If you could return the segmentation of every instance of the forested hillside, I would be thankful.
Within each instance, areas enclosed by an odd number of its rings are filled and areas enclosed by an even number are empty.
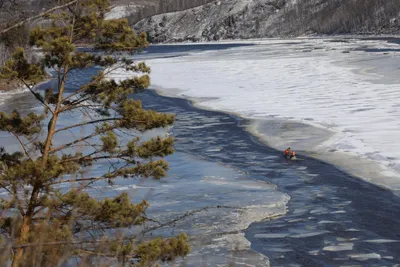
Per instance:
[[[399,32],[400,25],[399,21],[400,15],[400,0],[355,0],[351,1],[345,0],[300,0],[292,4],[289,4],[282,17],[289,22],[289,31],[293,29],[295,33],[303,33],[309,31],[316,33],[330,34],[335,33],[394,33]]]
[[[226,39],[273,37],[282,37],[315,34],[395,34],[400,32],[400,4],[398,0],[299,0],[295,1],[283,0],[223,0],[212,2],[193,9],[151,17],[143,20],[136,24],[135,29],[146,31],[153,42],[178,41],[202,41]]]
[[[147,32],[152,42],[181,41],[201,41],[228,39],[296,36],[314,34],[395,34],[400,32],[400,0],[253,0],[111,0],[112,6],[131,10],[127,13],[130,25],[135,25],[135,30]],[[58,1],[48,0],[0,0],[0,23],[1,27],[12,23],[51,7],[57,5]],[[12,39],[20,46],[22,33],[14,31],[8,36],[2,36],[0,46],[0,62],[2,50],[4,52],[4,44],[9,45]]]
[[[148,0],[144,2],[140,3],[140,1],[124,0],[119,0],[114,3],[118,5],[125,4],[134,4],[142,6],[138,10],[138,11],[132,14],[129,18],[131,23],[135,23],[143,19],[154,15],[184,10],[199,6],[214,1],[212,0]]]

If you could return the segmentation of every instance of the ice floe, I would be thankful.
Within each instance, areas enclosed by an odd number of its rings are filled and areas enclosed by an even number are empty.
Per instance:
[[[331,246],[327,246],[322,249],[325,251],[343,251],[352,250],[354,245],[353,243],[339,243],[341,244]]]

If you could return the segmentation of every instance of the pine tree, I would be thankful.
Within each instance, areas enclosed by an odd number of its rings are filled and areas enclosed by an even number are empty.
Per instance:
[[[30,44],[41,49],[44,56],[40,62],[28,62],[23,49],[19,48],[0,70],[0,78],[18,81],[27,87],[43,109],[42,114],[32,113],[22,116],[18,110],[0,113],[0,129],[15,137],[21,148],[20,152],[10,153],[0,148],[0,187],[9,193],[0,199],[1,218],[0,222],[2,262],[12,261],[12,266],[59,266],[74,259],[85,266],[103,259],[113,259],[123,265],[144,266],[186,255],[189,250],[186,236],[140,240],[135,236],[129,236],[118,230],[141,226],[148,220],[146,213],[149,202],[132,203],[126,193],[113,198],[97,199],[88,194],[87,187],[97,181],[106,181],[111,184],[117,178],[136,178],[141,177],[159,179],[165,175],[169,165],[161,158],[173,153],[173,139],[169,137],[142,141],[137,135],[127,143],[120,140],[121,134],[128,132],[138,133],[155,128],[171,126],[175,116],[142,109],[141,102],[128,97],[132,94],[142,91],[149,86],[149,66],[121,57],[122,53],[134,53],[148,45],[145,34],[136,35],[128,25],[127,20],[104,20],[104,14],[109,8],[108,0],[75,0],[73,4],[52,13],[46,13],[47,25],[35,27],[30,34]],[[70,72],[100,65],[103,69],[87,83],[73,91],[65,91]],[[55,142],[58,135],[81,127],[89,127],[92,132],[60,144]],[[42,92],[36,91],[34,86],[46,78],[45,68],[54,69],[57,85]],[[85,177],[86,169],[102,160],[107,160],[112,163],[108,171],[97,177]],[[78,111],[96,113],[89,119],[69,125],[60,125],[60,119]],[[107,78],[108,73],[116,68],[135,73],[130,78],[120,81]],[[79,51],[76,46],[82,43],[89,43],[99,51],[104,51],[102,55]],[[67,191],[60,191],[59,184],[69,184]],[[89,147],[82,151],[76,150],[78,146]]]

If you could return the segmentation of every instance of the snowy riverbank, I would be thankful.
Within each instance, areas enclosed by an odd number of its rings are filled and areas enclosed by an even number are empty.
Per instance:
[[[251,129],[271,146],[280,150],[290,145],[301,152],[334,164],[357,176],[379,185],[393,189],[400,189],[400,143],[398,139],[400,132],[400,111],[398,103],[400,83],[396,61],[400,54],[400,47],[397,43],[379,40],[337,39],[302,39],[288,40],[257,40],[241,42],[255,45],[232,48],[227,50],[194,52],[188,56],[147,60],[152,69],[152,85],[165,95],[182,97],[196,101],[199,107],[233,113],[257,121]],[[262,126],[273,120],[279,124],[275,134]],[[292,127],[296,124],[304,126],[300,137],[298,127]]]

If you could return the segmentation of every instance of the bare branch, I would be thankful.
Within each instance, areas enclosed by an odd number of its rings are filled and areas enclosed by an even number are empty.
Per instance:
[[[45,101],[39,97],[38,96],[33,90],[31,86],[28,84],[27,84],[25,80],[21,79],[20,79],[33,95],[36,99],[40,102],[53,114],[54,114],[54,112],[47,103],[43,102]]]
[[[54,153],[64,149],[71,146],[72,145],[82,142],[86,140],[94,137],[102,133],[104,133],[115,128],[117,126],[109,128],[99,131],[95,132],[82,138],[75,140],[74,141],[60,146],[52,149],[48,152],[50,153]]]
[[[51,183],[49,185],[61,184],[66,183],[72,183],[77,182],[75,183],[84,182],[93,182],[101,180],[104,180],[108,178],[102,177],[93,177],[89,178],[73,179],[63,180]]]
[[[195,214],[198,213],[211,209],[243,209],[239,207],[228,206],[219,205],[215,206],[208,206],[195,210],[189,211],[182,215],[170,221],[164,223],[156,222],[158,225],[147,229],[141,232],[144,234],[155,230],[163,227],[171,225],[175,223],[184,219],[185,218]]]
[[[102,119],[86,122],[73,125],[68,126],[55,130],[54,134],[55,133],[56,133],[67,130],[74,128],[88,125],[102,122],[111,121],[115,121],[121,119],[119,118],[105,118],[103,119]]]
[[[77,95],[82,92],[89,86],[98,82],[105,78],[107,75],[120,68],[122,68],[122,66],[121,64],[120,64],[113,65],[115,66],[111,68],[111,67],[106,70],[108,71],[105,71],[95,79],[88,83],[84,86],[72,93],[65,97],[62,101],[64,102],[74,96]],[[62,112],[66,110],[69,110],[69,106],[68,106],[65,108],[60,110],[60,112]]]
[[[32,21],[45,16],[57,10],[65,8],[78,2],[78,0],[74,0],[72,1],[67,3],[63,5],[61,5],[54,7],[35,16],[30,17],[19,22],[1,31],[0,34],[2,35],[10,31],[11,30],[21,26],[28,22]]]
[[[25,151],[24,152],[28,158],[32,161],[33,161],[32,157],[30,155],[27,150],[25,145],[17,134],[11,131],[12,135],[13,134],[20,144],[21,148]]]
[[[10,189],[9,190],[5,184],[4,186],[1,182],[0,185],[0,187],[7,191],[10,195],[14,195],[13,194],[12,190],[11,192]]]

